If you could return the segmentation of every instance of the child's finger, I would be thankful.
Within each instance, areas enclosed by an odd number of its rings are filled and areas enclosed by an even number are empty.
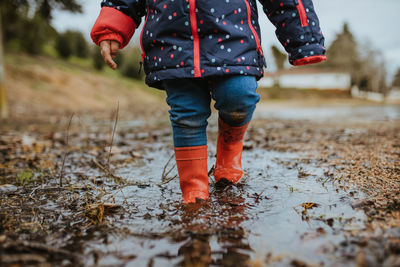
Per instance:
[[[111,57],[114,58],[118,55],[118,51],[120,46],[118,42],[114,41],[111,41]]]
[[[108,66],[114,70],[117,68],[117,65],[113,60],[111,56],[111,46],[110,41],[104,41],[100,43],[101,49],[101,53],[105,62]]]

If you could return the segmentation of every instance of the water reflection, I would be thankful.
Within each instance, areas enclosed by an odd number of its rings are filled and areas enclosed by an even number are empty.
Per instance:
[[[183,257],[180,266],[208,266],[212,265],[225,266],[250,266],[250,255],[252,250],[247,239],[247,234],[245,229],[241,226],[242,222],[248,219],[247,212],[247,206],[245,202],[244,191],[242,187],[237,187],[226,181],[223,181],[215,184],[215,188],[211,194],[211,200],[191,205],[185,207],[181,217],[182,221],[182,229],[189,237],[179,250],[178,254]]]
[[[363,227],[363,212],[359,214],[352,209],[349,202],[348,193],[336,191],[332,184],[321,182],[326,181],[325,170],[314,165],[311,161],[302,159],[298,154],[269,151],[254,149],[244,152],[244,162],[246,176],[240,185],[210,184],[210,200],[187,206],[182,204],[177,179],[162,185],[158,184],[163,170],[148,167],[147,159],[151,160],[151,166],[163,166],[170,156],[167,149],[158,149],[154,145],[139,164],[120,170],[119,176],[132,177],[132,181],[149,183],[147,187],[131,186],[125,187],[113,195],[118,203],[124,207],[123,215],[113,222],[116,229],[127,229],[129,233],[118,236],[110,237],[107,243],[92,243],[92,249],[106,253],[100,258],[99,265],[112,265],[116,263],[131,266],[252,266],[256,262],[266,263],[269,258],[273,262],[284,259],[273,266],[288,266],[293,258],[317,264],[327,263],[328,258],[326,254],[332,254],[336,245],[346,239],[346,233],[341,230],[348,226],[353,230]],[[307,220],[303,221],[302,204],[312,202],[319,204],[315,208],[307,210]],[[169,176],[173,177],[176,173],[172,171]]]
[[[210,262],[212,264],[211,249],[209,242],[209,236],[193,235],[189,239],[178,251],[178,255],[183,256],[183,260],[178,264],[181,266],[209,266]]]

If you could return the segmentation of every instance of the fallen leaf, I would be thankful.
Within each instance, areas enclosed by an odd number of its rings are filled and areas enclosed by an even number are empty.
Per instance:
[[[302,203],[301,205],[304,209],[308,210],[306,209],[312,209],[312,208],[320,206],[319,204],[311,202],[304,202],[306,203]]]

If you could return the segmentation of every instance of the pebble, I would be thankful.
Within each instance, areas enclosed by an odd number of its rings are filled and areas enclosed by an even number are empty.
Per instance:
[[[11,194],[17,191],[18,189],[15,185],[7,184],[3,184],[5,185],[0,185],[0,194]]]
[[[374,204],[372,203],[374,202],[369,199],[358,199],[351,201],[350,205],[351,205],[353,209],[360,208],[365,207],[363,206]]]

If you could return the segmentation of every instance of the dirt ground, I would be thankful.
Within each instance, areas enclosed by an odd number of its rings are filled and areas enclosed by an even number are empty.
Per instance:
[[[215,184],[210,170],[210,200],[190,206],[182,205],[172,151],[171,134],[166,114],[143,118],[126,118],[122,115],[117,122],[115,111],[100,117],[78,113],[70,120],[70,116],[55,117],[51,120],[14,118],[0,125],[0,262],[2,266],[252,266],[400,266],[400,121],[398,115],[384,119],[366,114],[365,119],[357,117],[355,110],[351,115],[335,118],[275,117],[263,109],[262,104],[246,136],[243,159],[246,176],[238,186]],[[214,114],[209,127],[209,166],[211,170],[215,159],[216,119]],[[316,107],[310,114],[327,112],[321,107]],[[298,117],[305,109],[292,107]],[[335,114],[340,114],[340,108],[331,108]],[[113,138],[113,126],[117,125]]]

